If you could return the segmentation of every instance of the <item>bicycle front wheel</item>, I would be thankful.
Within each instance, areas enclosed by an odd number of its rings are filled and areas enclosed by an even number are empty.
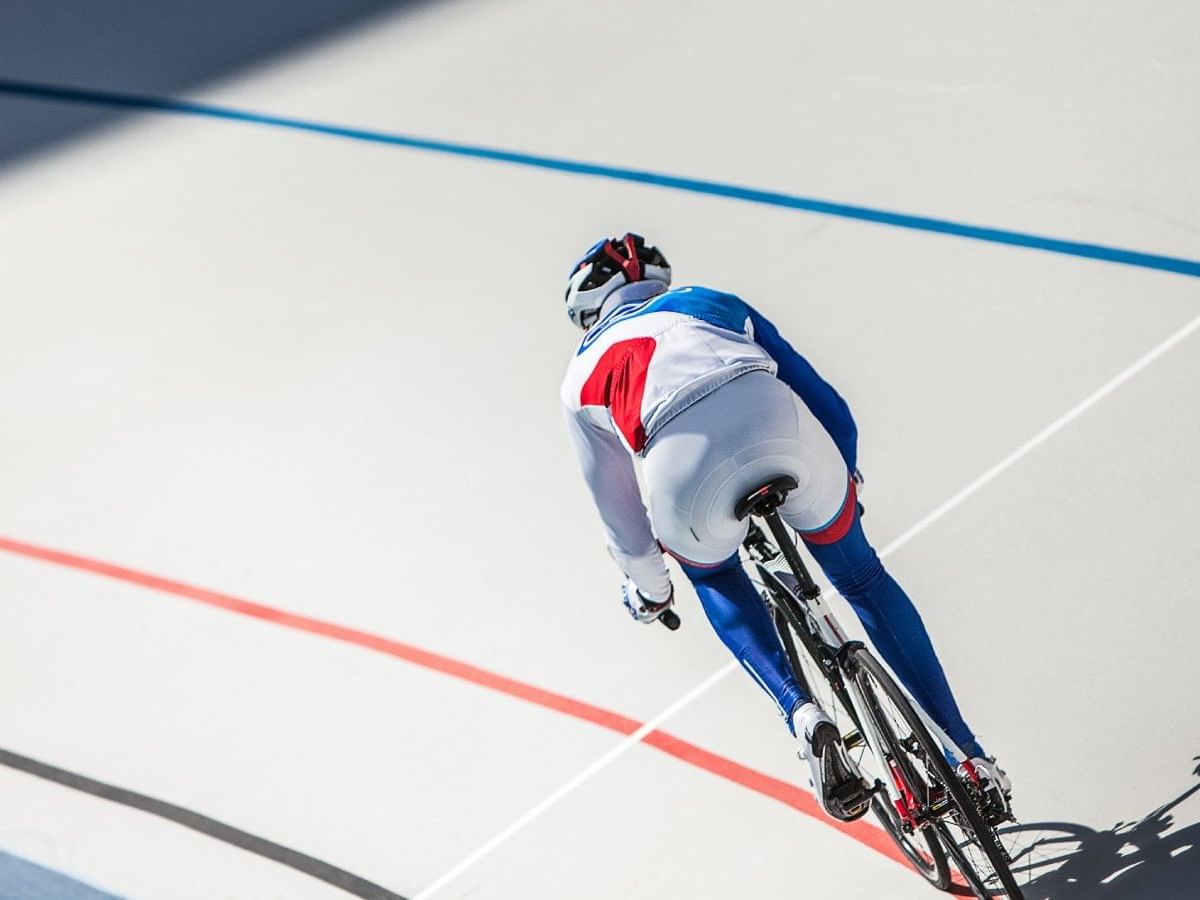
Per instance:
[[[885,745],[893,775],[911,794],[912,811],[926,829],[932,829],[973,893],[981,900],[997,898],[1025,900],[1011,869],[1011,861],[995,830],[985,819],[979,803],[951,768],[938,741],[934,739],[908,699],[882,665],[865,647],[851,652],[847,668]]]

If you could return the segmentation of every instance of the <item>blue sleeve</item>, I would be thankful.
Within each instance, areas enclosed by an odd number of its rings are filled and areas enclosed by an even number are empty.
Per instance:
[[[774,325],[754,309],[746,304],[753,331],[752,337],[772,358],[778,365],[777,377],[786,383],[804,402],[833,439],[851,472],[857,467],[857,428],[847,403],[781,335]]]

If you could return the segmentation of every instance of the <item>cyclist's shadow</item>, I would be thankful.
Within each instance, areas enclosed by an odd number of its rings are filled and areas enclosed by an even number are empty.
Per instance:
[[[1198,783],[1137,822],[1119,822],[1112,828],[1102,832],[1076,823],[1048,822],[1024,824],[1018,829],[1021,852],[1015,855],[1013,871],[1024,870],[1021,881],[1034,877],[1026,893],[1027,900],[1073,900],[1077,898],[1099,898],[1103,900],[1197,900],[1200,896],[1200,820],[1178,829],[1172,811],[1200,790]],[[1200,777],[1200,765],[1193,772]]]

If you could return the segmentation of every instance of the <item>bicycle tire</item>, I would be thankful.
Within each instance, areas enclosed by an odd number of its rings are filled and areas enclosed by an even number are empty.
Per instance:
[[[1024,900],[1024,896],[1011,870],[1010,863],[993,827],[987,824],[966,786],[951,769],[944,756],[940,742],[934,739],[906,696],[876,658],[865,648],[859,648],[848,655],[847,666],[860,692],[880,705],[876,693],[882,693],[909,731],[908,737],[892,733],[888,739],[906,758],[906,765],[911,770],[915,764],[943,787],[952,803],[952,810],[936,819],[932,827],[937,832],[940,843],[979,900],[1011,899]],[[905,747],[909,737],[916,742],[920,755]],[[890,730],[895,723],[884,720],[877,722],[882,730]],[[960,841],[951,828],[961,830],[964,840]],[[979,853],[975,855],[966,849],[972,844]]]
[[[770,571],[760,566],[765,588],[777,598],[777,604],[796,603],[790,617],[779,610],[772,617],[794,675],[801,684],[806,686],[818,703],[837,720],[837,706],[846,707],[849,697],[845,690],[836,690],[825,667],[814,655],[819,642],[804,611],[790,594],[781,597],[779,592],[787,590],[786,585],[781,585]],[[919,834],[905,832],[902,822],[885,795],[882,800],[878,794],[872,798],[872,813],[916,872],[938,890],[950,890],[952,883],[948,863],[938,836],[928,828]],[[799,619],[809,626],[804,634],[795,634],[800,643],[789,639],[789,633],[797,632],[793,619]],[[844,709],[847,717],[861,731],[856,711]],[[885,775],[882,760],[875,760],[880,772],[867,774]],[[816,685],[822,685],[828,690],[818,697]],[[864,770],[861,756],[854,761]]]
[[[948,859],[939,836],[931,829],[911,834],[905,832],[897,815],[890,807],[886,798],[882,800],[878,795],[872,798],[872,810],[877,820],[892,839],[913,869],[935,888],[942,891],[950,891],[953,886]]]

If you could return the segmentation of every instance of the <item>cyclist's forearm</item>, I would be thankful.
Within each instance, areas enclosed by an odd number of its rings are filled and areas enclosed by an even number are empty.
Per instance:
[[[568,413],[568,428],[579,465],[605,528],[607,545],[611,556],[644,594],[657,602],[670,594],[670,580],[642,498],[631,458],[615,436]]]
[[[656,544],[652,553],[636,555],[628,554],[609,543],[609,552],[625,574],[631,579],[645,596],[656,602],[661,602],[671,595],[671,581],[661,553]]]

